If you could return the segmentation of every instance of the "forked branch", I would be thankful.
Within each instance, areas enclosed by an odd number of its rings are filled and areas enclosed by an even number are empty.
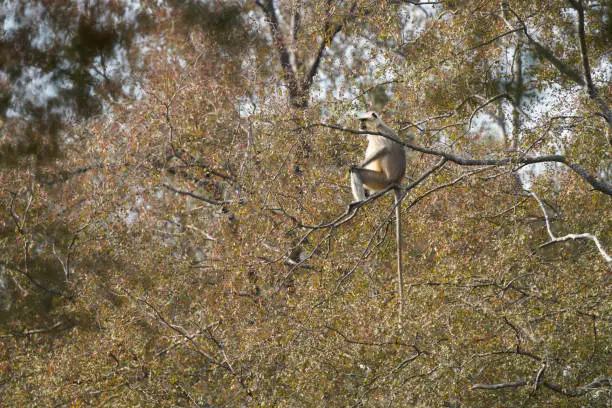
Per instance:
[[[565,241],[569,240],[588,239],[593,241],[599,252],[604,259],[608,263],[612,263],[612,257],[606,252],[601,243],[597,237],[589,233],[575,234],[568,234],[564,236],[560,237],[556,237],[553,232],[548,214],[544,205],[542,201],[536,193],[529,191],[529,192],[536,200],[541,208],[543,213],[548,234],[551,240],[539,246],[541,248],[547,246],[551,244]]]

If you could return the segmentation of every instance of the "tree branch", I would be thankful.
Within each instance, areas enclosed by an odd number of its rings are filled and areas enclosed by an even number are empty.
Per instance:
[[[576,234],[568,234],[562,237],[555,237],[554,233],[553,233],[548,214],[543,203],[537,194],[531,191],[528,191],[536,200],[540,206],[544,215],[547,231],[550,238],[550,241],[544,244],[540,245],[540,248],[554,243],[566,241],[568,240],[589,239],[593,241],[601,255],[607,263],[612,263],[612,257],[606,252],[601,243],[596,236],[588,233]]]
[[[332,42],[335,36],[340,32],[342,28],[342,24],[337,24],[331,33],[324,35],[319,46],[318,51],[308,73],[305,77],[303,83],[302,89],[306,91],[310,88],[313,82],[314,77],[318,70],[324,52],[327,48]]]
[[[608,387],[612,386],[612,378],[600,378],[588,384],[582,386],[576,389],[566,389],[556,384],[551,383],[547,382],[543,382],[542,385],[554,391],[570,397],[577,397],[583,395],[593,389]]]
[[[224,357],[224,361],[217,360],[212,356],[201,349],[194,339],[198,333],[194,334],[188,333],[185,329],[178,325],[172,323],[166,319],[158,309],[145,298],[139,297],[135,299],[149,307],[163,324],[181,336],[192,345],[192,349],[201,356],[209,363],[220,367],[226,370],[237,380],[240,385],[249,396],[252,396],[252,392],[241,375],[237,373],[229,362],[222,347],[220,347],[218,340],[211,336],[209,336],[216,346],[220,348]],[[209,327],[207,327],[202,330],[209,331]]]
[[[405,142],[394,136],[373,131],[364,131],[347,128],[338,125],[319,123],[315,123],[295,130],[314,127],[324,127],[359,135],[367,135],[369,134],[383,136],[397,143],[422,153],[433,155],[445,158],[449,161],[465,166],[472,166],[491,165],[495,166],[514,165],[524,165],[551,162],[555,162],[563,164],[572,170],[595,189],[608,195],[612,196],[612,185],[594,176],[581,166],[575,163],[570,162],[566,156],[560,155],[535,156],[505,157],[494,159],[471,159],[455,154],[446,151],[442,151],[420,146],[409,142]]]
[[[344,22],[352,16],[358,3],[355,1],[352,5],[347,16],[345,16],[343,23],[336,24],[331,32],[330,32],[328,24],[326,24],[326,31],[320,44],[314,60],[308,73],[304,79],[302,88],[305,92],[308,91],[318,70],[324,52],[331,44],[336,35],[342,30]]]
[[[520,25],[525,36],[529,42],[535,49],[538,54],[546,59],[550,62],[563,74],[567,76],[575,82],[584,87],[585,82],[579,73],[575,71],[565,63],[559,59],[547,48],[534,39],[529,33],[526,24],[518,14],[511,8],[507,6],[507,10],[516,18]]]
[[[578,34],[582,61],[584,73],[584,80],[585,80],[589,96],[598,102],[602,110],[604,117],[608,124],[610,130],[612,133],[612,111],[610,108],[597,91],[592,80],[591,71],[586,41],[585,24],[584,8],[581,0],[568,0],[572,6],[578,13]],[[612,145],[612,138],[610,142]]]
[[[16,266],[11,263],[3,262],[5,261],[0,261],[0,265],[8,269],[18,273],[24,276],[35,286],[43,291],[56,296],[65,297],[69,299],[72,297],[60,291],[53,289],[47,287],[32,276],[27,270],[23,270]]]
[[[594,389],[608,387],[612,385],[612,378],[601,378],[575,389],[567,389],[556,384],[544,381],[541,381],[540,384],[545,387],[569,397],[576,397],[581,396]],[[529,385],[529,381],[524,380],[519,381],[493,384],[475,384],[470,387],[471,390],[479,389],[488,390],[494,390],[506,388],[515,388]]]
[[[525,36],[529,42],[534,48],[537,54],[548,60],[556,68],[563,74],[579,85],[587,88],[587,92],[591,98],[598,102],[602,110],[602,114],[608,125],[609,130],[612,132],[612,111],[607,104],[599,94],[593,83],[590,71],[590,66],[587,49],[584,19],[584,9],[580,0],[568,0],[578,13],[578,32],[584,75],[584,77],[554,55],[552,51],[547,48],[534,39],[528,32],[526,24],[518,15],[515,11],[509,8],[508,9],[514,16],[522,27]],[[612,145],[612,138],[610,142]]]
[[[585,30],[584,9],[582,5],[580,0],[568,0],[573,7],[578,13],[578,32],[580,48],[584,72],[584,78],[590,94],[594,99],[596,92],[592,80],[585,35]]]
[[[494,390],[498,389],[509,388],[515,388],[524,386],[528,384],[528,382],[524,380],[520,381],[494,384],[475,384],[470,387],[471,390],[478,389]]]
[[[256,4],[261,8],[268,22],[272,35],[273,41],[279,55],[280,63],[283,70],[289,91],[291,102],[297,102],[301,92],[296,68],[291,61],[291,53],[284,40],[279,21],[276,12],[276,8],[274,4],[274,0],[265,0],[265,5],[261,0],[256,0]]]
[[[219,201],[221,200],[216,200],[207,198],[196,194],[192,192],[180,190],[173,187],[166,183],[162,185],[169,190],[175,193],[188,196],[205,202],[212,205],[224,205],[229,203],[232,201],[225,200]]]

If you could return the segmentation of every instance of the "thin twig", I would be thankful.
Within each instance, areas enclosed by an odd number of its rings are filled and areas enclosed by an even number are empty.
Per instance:
[[[180,190],[174,187],[173,187],[166,183],[162,185],[169,190],[175,193],[188,196],[205,202],[212,205],[218,205],[218,206],[227,204],[233,201],[223,200],[221,201],[207,198],[196,194],[192,192]]]

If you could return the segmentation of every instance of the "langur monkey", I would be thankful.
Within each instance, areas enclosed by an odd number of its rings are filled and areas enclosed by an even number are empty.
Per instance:
[[[365,154],[365,158],[359,165],[350,167],[351,187],[354,199],[358,202],[366,199],[364,188],[374,192],[380,191],[392,185],[399,185],[404,177],[406,166],[406,153],[404,147],[390,139],[380,135],[367,134],[368,144]],[[400,323],[403,315],[403,287],[402,264],[401,216],[401,189],[397,186],[394,190],[395,194],[396,236],[397,251],[398,289],[400,308]],[[397,137],[396,133],[384,123],[377,113],[370,111],[357,117],[360,122],[360,130],[366,130],[376,131],[393,137]]]
[[[406,167],[406,154],[403,146],[383,136],[368,134],[368,144],[365,154],[365,159],[357,166],[350,167],[352,193],[356,201],[362,201],[366,198],[364,187],[371,191],[380,191],[393,184],[400,184],[404,176]],[[396,133],[384,123],[376,112],[368,112],[357,117],[360,122],[360,130],[373,130],[393,137],[397,137]]]

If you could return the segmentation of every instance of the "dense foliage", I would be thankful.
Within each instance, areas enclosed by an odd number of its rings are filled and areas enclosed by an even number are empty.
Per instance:
[[[515,406],[604,407],[612,406],[612,312],[611,291],[612,193],[611,70],[612,4],[608,1],[567,0],[431,1],[193,1],[160,2],[109,1],[103,14],[73,2],[5,2],[0,57],[0,160],[0,390],[3,406],[69,406],[454,407]],[[404,249],[404,313],[400,313],[397,290],[392,194],[372,197],[361,206],[352,206],[347,168],[362,158],[366,137],[356,134],[355,111],[377,109],[410,150],[402,222]],[[46,78],[47,97],[32,98],[21,87],[37,73]],[[39,40],[46,35],[35,17],[44,15],[55,45]]]

